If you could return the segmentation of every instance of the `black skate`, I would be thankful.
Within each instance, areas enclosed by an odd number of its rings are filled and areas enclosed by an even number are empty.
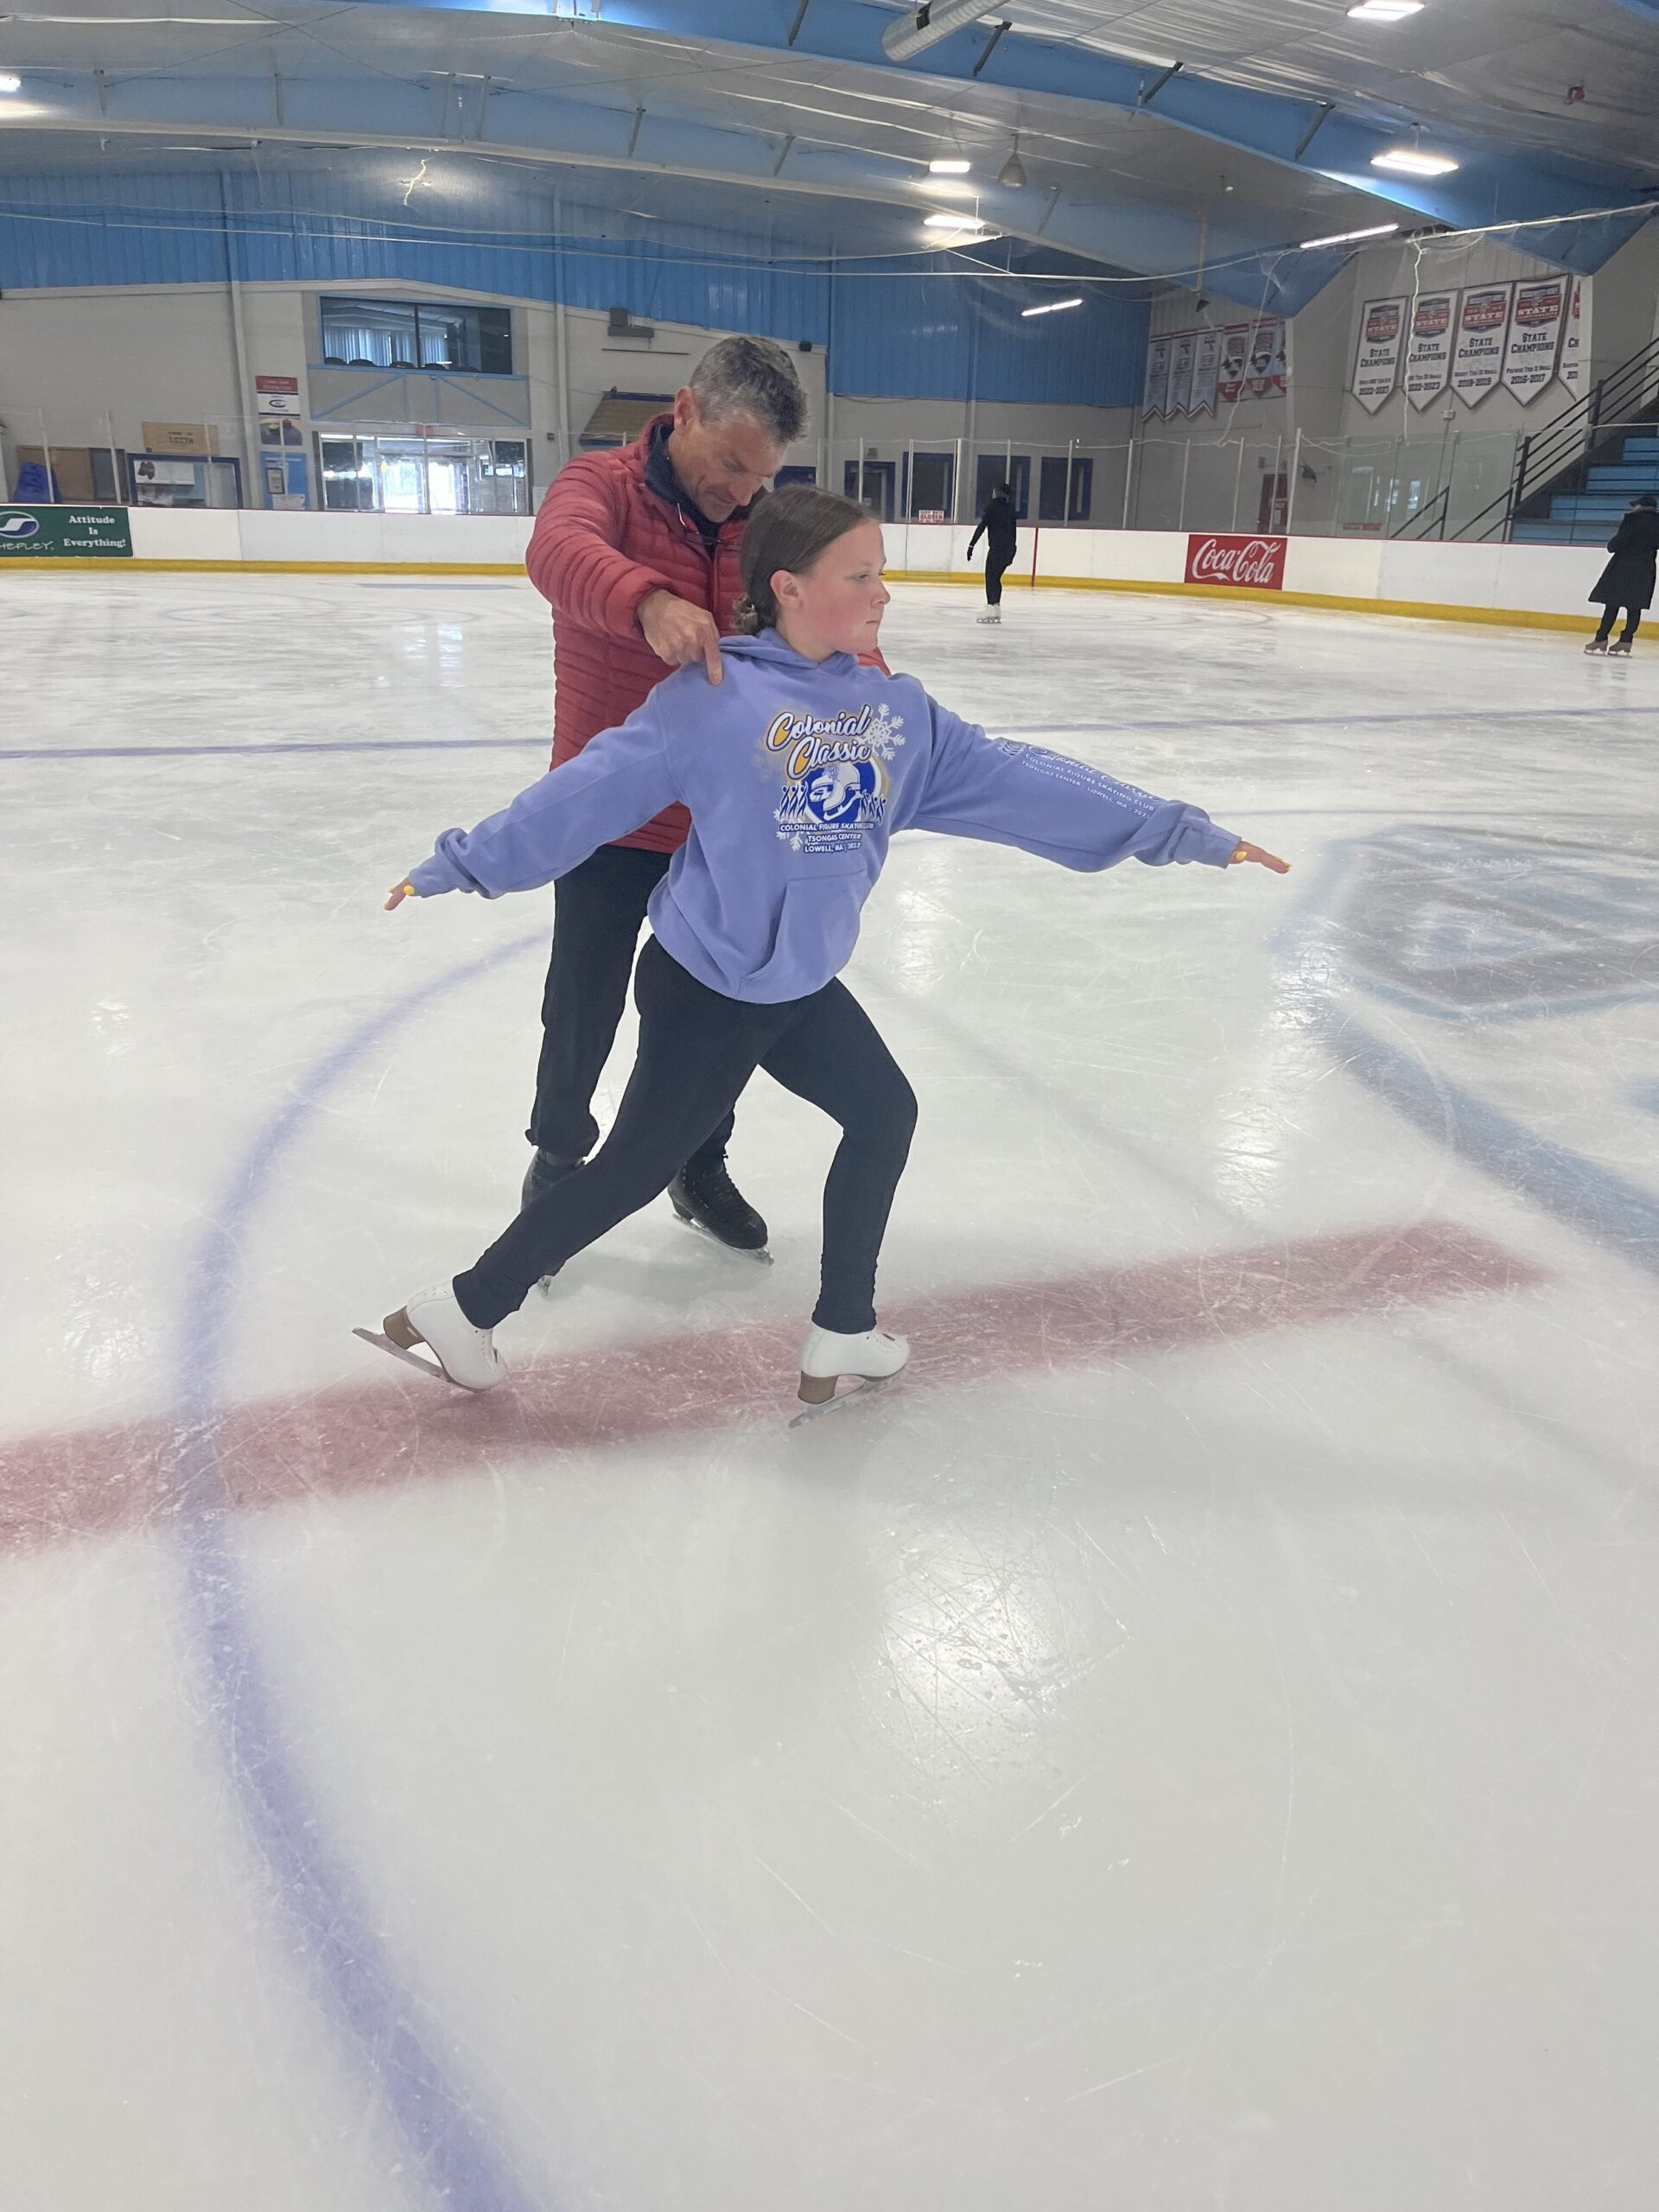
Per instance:
[[[524,1179],[521,1193],[521,1211],[585,1163],[579,1160],[563,1160],[539,1148],[533,1154],[531,1162]]]
[[[1610,656],[1630,656],[1632,650],[1632,642],[1630,639],[1621,638],[1611,643],[1608,648]]]
[[[1586,644],[1584,650],[1586,655],[1605,654],[1610,648],[1606,639],[1596,638]]]
[[[751,1255],[764,1263],[771,1264],[766,1224],[735,1188],[722,1157],[711,1165],[682,1169],[669,1185],[668,1194],[677,1217],[732,1249]]]

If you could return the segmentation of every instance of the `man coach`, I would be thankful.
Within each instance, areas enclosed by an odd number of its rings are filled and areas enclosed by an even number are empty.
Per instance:
[[[529,576],[552,607],[556,673],[554,766],[568,761],[601,731],[622,722],[673,668],[703,659],[712,682],[721,680],[718,640],[741,593],[739,554],[749,507],[806,426],[807,400],[787,353],[771,340],[738,336],[718,342],[702,357],[668,414],[655,418],[630,448],[576,456],[556,476],[541,505],[526,556]],[[543,1009],[543,1036],[529,1141],[537,1148],[524,1182],[525,1204],[583,1161],[599,1140],[590,1103],[621,1015],[648,899],[689,833],[690,816],[677,804],[562,877],[555,886],[555,929]],[[730,1116],[683,1165],[669,1192],[676,1211],[736,1249],[763,1250],[767,1226],[734,1187],[725,1164]]]

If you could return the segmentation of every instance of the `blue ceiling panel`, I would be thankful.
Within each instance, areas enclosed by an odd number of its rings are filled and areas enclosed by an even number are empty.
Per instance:
[[[1055,296],[1055,285],[970,275],[968,258],[941,253],[830,263],[821,252],[790,256],[796,238],[654,220],[646,237],[618,238],[619,213],[597,188],[587,203],[537,177],[483,167],[449,195],[476,211],[476,228],[435,224],[408,184],[416,156],[344,151],[316,168],[244,162],[188,173],[110,169],[0,178],[0,289],[242,283],[327,286],[396,283],[601,308],[625,305],[638,319],[758,332],[826,346],[831,389],[850,394],[1104,405],[1132,404],[1138,395],[1148,308],[1136,287],[1096,288],[1100,273],[1057,253],[1004,245],[999,257],[1017,268],[1077,268],[1084,308],[1026,321],[1020,308]]]
[[[140,180],[72,175],[0,178],[0,289],[225,283],[229,273],[225,233],[215,180],[162,175]]]
[[[1101,286],[1098,272],[1055,253],[1003,243],[996,251],[1005,273],[974,274],[984,257],[933,253],[838,261],[797,251],[795,238],[653,220],[640,238],[613,235],[624,219],[597,195],[586,205],[539,177],[487,167],[451,181],[448,199],[475,209],[474,228],[435,223],[410,188],[410,156],[344,156],[321,168],[243,165],[195,173],[99,171],[0,179],[0,289],[245,282],[326,287],[399,283],[604,309],[624,305],[639,320],[747,331],[826,346],[831,389],[849,394],[1103,405],[1132,404],[1138,393],[1148,308],[1139,286]],[[1020,308],[1056,296],[1057,287],[1019,272],[1077,269],[1084,307],[1027,321]]]
[[[837,278],[830,365],[836,391],[869,397],[915,396],[960,400],[972,393],[981,399],[1077,405],[1133,405],[1140,396],[1149,310],[1145,299],[1130,289],[1103,293],[1083,283],[1084,307],[1027,319],[1021,309],[1066,294],[1058,285],[967,276],[947,257],[939,257],[927,274],[896,278],[887,264],[845,264]],[[1052,266],[1058,257],[1041,257],[1039,265]]]

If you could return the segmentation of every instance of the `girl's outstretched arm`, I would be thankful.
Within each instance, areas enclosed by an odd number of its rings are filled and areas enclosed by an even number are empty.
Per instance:
[[[666,727],[658,703],[677,682],[671,679],[658,687],[626,722],[593,739],[575,758],[541,778],[502,810],[468,831],[454,829],[442,833],[432,856],[410,871],[385,901],[389,912],[409,896],[431,897],[453,890],[472,891],[487,898],[540,887],[569,872],[600,847],[638,828],[681,797],[668,757]]]
[[[897,825],[1012,845],[1074,869],[1096,872],[1133,857],[1152,866],[1196,861],[1220,868],[1250,859],[1284,873],[1287,865],[1212,823],[1204,810],[1154,796],[1065,755],[1007,740],[994,740],[932,701],[933,746],[928,774],[913,809]]]

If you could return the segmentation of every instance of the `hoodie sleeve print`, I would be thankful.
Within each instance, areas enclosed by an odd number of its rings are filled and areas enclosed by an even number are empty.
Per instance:
[[[1196,861],[1225,867],[1239,841],[1198,808],[1154,797],[1082,763],[1039,747],[991,738],[931,700],[934,747],[916,810],[900,826],[1011,845],[1078,871],[1099,871],[1132,857],[1154,866]]]
[[[682,797],[671,768],[658,702],[669,685],[659,686],[625,723],[599,734],[575,758],[548,773],[470,831],[449,829],[438,838],[433,855],[413,870],[408,879],[419,896],[429,898],[451,890],[474,891],[486,898],[538,887],[569,872],[601,846],[635,830]]]

